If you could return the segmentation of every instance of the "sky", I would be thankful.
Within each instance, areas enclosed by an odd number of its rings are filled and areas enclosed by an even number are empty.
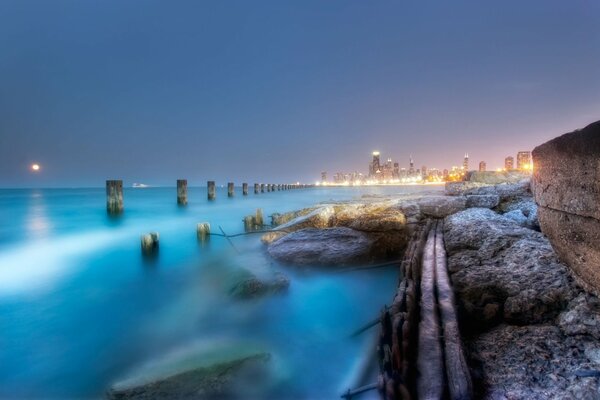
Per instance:
[[[174,185],[177,178],[187,178],[190,185],[204,185],[207,180],[243,182],[315,182],[323,171],[367,172],[372,150],[407,167],[410,154],[417,166],[445,168],[461,164],[464,153],[468,151],[473,168],[483,159],[491,169],[503,165],[503,158],[600,119],[600,2],[593,0],[483,1],[366,1],[362,0],[241,1],[0,0],[0,187],[58,187],[103,186],[106,178],[160,185]],[[41,170],[33,174],[30,164],[39,162]]]

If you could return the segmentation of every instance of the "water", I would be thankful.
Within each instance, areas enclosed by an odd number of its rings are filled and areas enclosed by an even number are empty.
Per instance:
[[[405,187],[351,188],[321,188],[285,191],[243,196],[239,187],[235,198],[227,198],[225,188],[218,188],[217,201],[207,202],[205,188],[189,187],[188,207],[177,207],[175,188],[124,189],[125,213],[121,218],[109,218],[105,211],[104,189],[62,189],[0,190],[0,398],[102,398],[110,385],[125,378],[150,361],[160,359],[173,352],[196,348],[234,345],[265,350],[272,354],[276,372],[268,392],[271,398],[336,398],[348,388],[350,378],[373,333],[349,340],[348,334],[377,315],[381,307],[391,299],[399,276],[394,268],[341,273],[279,266],[268,258],[257,234],[233,238],[235,249],[223,238],[213,236],[206,247],[198,246],[195,230],[196,222],[209,221],[214,232],[219,225],[229,234],[243,231],[242,217],[261,207],[268,214],[303,208],[322,201],[355,198],[365,193],[376,194],[404,193],[425,190],[419,186]],[[228,294],[232,278],[242,267],[259,275],[280,271],[290,278],[290,287],[287,293],[250,301],[232,300]],[[153,262],[144,261],[140,255],[139,235],[151,231],[160,231],[160,254]]]

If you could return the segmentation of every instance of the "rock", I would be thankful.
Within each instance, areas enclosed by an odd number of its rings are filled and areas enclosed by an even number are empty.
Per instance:
[[[467,344],[472,360],[472,365],[477,365],[481,376],[479,385],[484,391],[476,394],[476,398],[503,399],[598,399],[598,378],[577,378],[574,373],[582,369],[595,369],[596,367],[586,356],[585,349],[589,347],[589,342],[564,336],[556,326],[544,324],[542,325],[520,326],[501,325],[483,334]]]
[[[521,226],[526,227],[528,223],[527,217],[525,216],[521,210],[517,209],[517,210],[510,211],[502,215],[505,217],[515,222]]]
[[[526,179],[515,183],[506,183],[494,185],[486,184],[475,182],[450,182],[446,183],[445,190],[446,195],[453,196],[478,195],[495,195],[499,196],[501,202],[510,201],[517,198],[527,197],[531,197],[530,179]]]
[[[277,227],[277,230],[292,231],[308,228],[325,228],[330,227],[335,213],[333,206],[324,206],[313,210],[307,214],[301,215]]]
[[[272,226],[278,226],[284,224],[294,219],[299,217],[304,216],[314,211],[317,207],[311,207],[295,211],[283,213],[273,213],[271,216]]]
[[[331,266],[363,263],[377,259],[381,255],[372,253],[374,242],[366,233],[344,227],[322,229],[308,228],[293,232],[270,244],[267,250],[271,257],[283,263],[299,265],[316,265]]]
[[[193,349],[187,349],[182,354],[170,355],[163,359],[143,367],[136,375],[118,383],[112,386],[108,393],[108,399],[183,399],[246,398],[261,395],[261,382],[264,386],[268,372],[267,368],[270,358],[269,353],[253,352],[248,349],[224,349],[217,347],[199,352]]]
[[[590,291],[600,294],[600,215],[600,164],[598,160],[600,152],[600,120],[580,130],[563,135],[537,147],[533,150],[534,171],[533,184],[535,201],[538,205],[538,217],[542,231],[546,234],[560,258],[571,268],[580,284]]]
[[[428,197],[423,197],[417,200],[421,213],[426,216],[437,218],[442,218],[460,211],[466,208],[466,197],[438,196],[426,196]]]
[[[253,275],[244,278],[234,284],[230,290],[230,295],[235,298],[240,299],[245,299],[261,297],[270,294],[279,293],[287,291],[290,283],[289,279],[280,273],[276,273],[274,277],[270,279],[260,279]]]
[[[269,244],[277,240],[286,235],[287,235],[287,232],[279,231],[271,231],[273,232],[268,232],[263,234],[261,237],[261,241],[265,244]]]
[[[493,184],[493,185],[505,183],[518,183],[524,179],[528,179],[532,176],[529,172],[515,171],[472,171],[467,174],[467,180],[465,181],[477,183]]]
[[[558,319],[558,323],[563,332],[567,335],[588,335],[596,339],[600,340],[600,299],[588,294],[582,293],[570,302],[566,310],[559,315]]]
[[[500,198],[498,195],[492,194],[487,195],[470,195],[466,196],[466,207],[469,208],[479,207],[484,208],[493,208],[499,205]]]
[[[459,305],[459,309],[466,328],[473,330],[485,329],[502,321],[519,324],[528,323],[540,323],[556,317],[574,295],[574,290],[570,281],[567,269],[559,262],[546,238],[539,232],[524,228],[492,210],[480,208],[471,208],[447,217],[444,226],[446,248],[449,256],[448,265]]]
[[[335,215],[333,221],[332,226],[340,226],[368,232],[377,232],[404,233],[406,230],[406,218],[403,212],[396,207],[386,203],[381,204],[363,204],[339,206],[335,206]]]

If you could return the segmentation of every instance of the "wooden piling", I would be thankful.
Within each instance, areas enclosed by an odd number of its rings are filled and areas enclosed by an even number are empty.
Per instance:
[[[260,184],[261,193],[264,193],[265,191],[265,184],[260,183],[262,184]]]
[[[197,236],[198,240],[202,243],[206,243],[209,240],[210,236],[210,224],[207,222],[202,222],[197,224]]]
[[[258,183],[254,183],[254,194],[258,194],[260,191],[260,185]]]
[[[262,229],[263,225],[264,225],[263,210],[260,208],[259,207],[256,211],[255,220],[255,225],[260,229]]]
[[[228,197],[234,197],[235,190],[234,188],[234,184],[233,182],[229,182],[228,185]]]
[[[187,180],[185,179],[178,179],[177,182],[177,203],[180,205],[187,205]]]
[[[157,253],[159,248],[159,236],[158,232],[153,232],[141,236],[141,246],[142,254],[146,256],[153,255]]]
[[[107,212],[112,215],[120,214],[124,211],[123,200],[123,180],[107,180],[106,183],[107,207]]]
[[[267,186],[267,192],[271,192],[271,184],[270,184],[265,185]]]
[[[243,196],[247,196],[248,194],[248,183],[244,183],[243,182],[242,187]]]
[[[281,186],[283,185],[279,184],[277,186],[277,191],[281,191]]]
[[[251,215],[244,217],[244,224],[245,232],[250,232],[255,230],[256,223],[255,222],[255,217]]]
[[[207,184],[207,192],[208,200],[215,200],[216,196],[216,192],[215,181],[208,181]]]

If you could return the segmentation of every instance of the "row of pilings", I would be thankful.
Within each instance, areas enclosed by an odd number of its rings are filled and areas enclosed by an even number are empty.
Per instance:
[[[124,210],[123,180],[106,180],[107,212],[112,215],[121,214]],[[303,189],[313,187],[315,185],[301,184],[274,184],[254,183],[254,194],[258,194],[267,192],[284,191],[298,189]],[[177,204],[182,205],[187,205],[188,201],[188,184],[186,179],[177,179]],[[215,181],[207,181],[207,196],[208,200],[216,200],[216,185]],[[227,187],[227,193],[228,197],[235,197],[235,186],[233,182],[228,182]],[[247,196],[249,192],[249,187],[248,183],[242,183],[242,195]]]
[[[391,306],[383,308],[379,322],[380,333],[377,342],[377,356],[379,363],[378,382],[346,392],[342,397],[350,399],[367,390],[377,389],[383,400],[434,399],[468,400],[473,398],[473,386],[459,330],[455,298],[447,268],[447,259],[443,235],[443,221],[430,219],[413,233],[400,266],[401,278]]]

